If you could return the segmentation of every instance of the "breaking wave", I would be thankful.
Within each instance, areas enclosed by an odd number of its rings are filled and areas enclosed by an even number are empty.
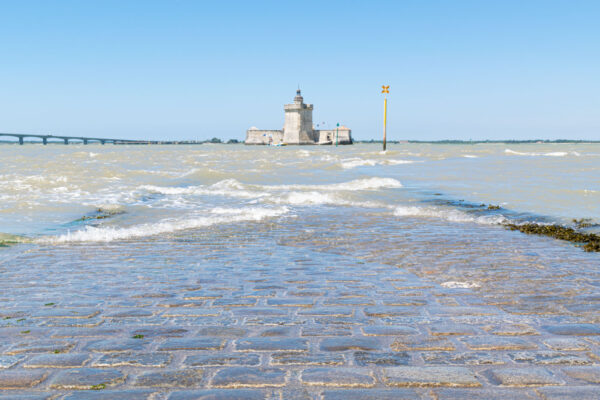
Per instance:
[[[346,169],[350,169],[362,166],[389,165],[411,164],[415,162],[411,160],[393,159],[376,160],[372,159],[350,158],[352,159],[345,159],[341,161],[342,168]]]
[[[503,150],[507,154],[526,156],[537,156],[558,157],[564,157],[570,154],[576,156],[580,156],[580,154],[576,152],[550,152],[546,153],[524,152],[519,152],[508,149]]]
[[[440,218],[452,222],[469,222],[488,225],[495,225],[507,223],[508,219],[502,215],[490,215],[474,216],[460,210],[452,209],[445,209],[433,207],[403,206],[397,206],[394,211],[394,216],[404,216],[427,217]]]
[[[253,207],[246,207],[237,209],[217,208],[210,211],[212,215],[193,218],[166,220],[154,223],[141,224],[128,227],[112,227],[106,226],[100,227],[88,226],[81,230],[53,237],[40,238],[35,242],[55,244],[77,242],[108,242],[170,233],[190,229],[195,229],[215,225],[242,222],[260,221],[264,219],[281,216],[289,212],[289,208],[283,207],[274,209]]]

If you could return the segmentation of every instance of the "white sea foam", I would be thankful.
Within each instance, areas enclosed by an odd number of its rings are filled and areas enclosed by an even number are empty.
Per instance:
[[[479,158],[479,156],[467,154],[468,155],[463,155],[464,158]]]
[[[259,221],[268,218],[282,216],[290,210],[286,207],[272,208],[245,207],[236,209],[215,208],[207,216],[195,217],[183,219],[165,220],[159,222],[143,224],[127,227],[114,227],[104,226],[98,227],[88,226],[81,230],[54,237],[39,238],[36,242],[47,243],[93,242],[107,242],[172,233],[177,231],[207,227],[213,225],[252,221]]]
[[[346,169],[350,169],[355,168],[361,166],[389,165],[410,164],[416,162],[411,160],[393,159],[386,159],[380,160],[370,159],[354,158],[349,159],[343,159],[341,163],[342,168]]]
[[[470,281],[464,282],[452,281],[449,281],[441,283],[441,286],[447,288],[476,288],[481,286],[478,283],[474,282],[468,282]]]
[[[286,189],[290,188],[299,189],[318,190],[333,191],[351,191],[374,190],[386,188],[398,188],[402,187],[401,181],[391,178],[370,177],[372,178],[365,178],[334,184],[312,185],[292,185],[278,186]]]
[[[219,195],[235,197],[254,198],[265,197],[270,196],[273,192],[290,191],[288,190],[301,191],[351,191],[374,190],[386,188],[399,188],[403,186],[398,180],[391,178],[385,178],[373,177],[371,178],[364,178],[340,183],[316,185],[250,185],[244,184],[234,179],[228,179],[220,181],[212,185],[188,186],[190,187],[163,187],[151,185],[144,185],[139,187],[139,189],[153,193],[169,195],[180,195],[184,194],[197,195]]]
[[[564,157],[570,154],[576,156],[580,156],[580,154],[576,152],[550,152],[546,153],[524,152],[519,152],[508,149],[505,149],[504,153],[508,154],[526,156],[537,156],[558,157]]]
[[[491,215],[479,216],[471,215],[462,211],[454,209],[448,209],[433,207],[403,206],[397,206],[394,211],[394,216],[405,216],[428,217],[438,218],[453,222],[469,222],[488,225],[495,225],[504,223],[508,221],[507,218],[502,215]]]

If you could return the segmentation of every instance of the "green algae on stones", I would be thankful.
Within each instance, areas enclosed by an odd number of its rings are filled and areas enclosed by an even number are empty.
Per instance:
[[[505,224],[505,227],[511,230],[517,230],[523,233],[541,235],[584,245],[581,247],[588,252],[600,252],[600,235],[580,232],[572,228],[558,225],[543,225],[532,223],[520,224],[522,225],[512,224]]]
[[[100,207],[95,210],[94,214],[90,215],[85,215],[78,219],[74,222],[78,222],[90,220],[97,220],[109,218],[113,216],[123,214],[125,211],[121,207],[117,206],[110,207]]]
[[[582,218],[578,219],[572,219],[572,221],[576,226],[576,227],[581,229],[586,228],[595,227],[599,225],[594,223],[593,222],[591,218]]]

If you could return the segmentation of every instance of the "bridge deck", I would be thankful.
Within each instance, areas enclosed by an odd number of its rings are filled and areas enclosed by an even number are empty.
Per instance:
[[[0,137],[13,137],[18,138],[20,145],[24,144],[24,138],[37,138],[41,139],[43,144],[46,145],[49,139],[55,139],[62,140],[66,144],[74,140],[83,142],[83,144],[88,144],[88,142],[99,142],[102,144],[108,143],[119,144],[152,144],[159,143],[156,141],[138,140],[122,139],[108,138],[86,137],[64,136],[36,134],[18,133],[0,133]]]

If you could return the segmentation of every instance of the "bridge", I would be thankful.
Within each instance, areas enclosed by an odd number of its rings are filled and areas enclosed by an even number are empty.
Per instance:
[[[69,141],[76,141],[81,142],[85,145],[91,142],[98,142],[103,145],[107,143],[118,144],[159,144],[159,141],[135,140],[106,138],[86,137],[63,136],[36,134],[14,133],[0,133],[0,137],[13,137],[17,138],[20,145],[24,145],[24,138],[40,138],[45,146],[49,140],[55,141],[56,140],[63,141],[65,145],[69,145]]]

